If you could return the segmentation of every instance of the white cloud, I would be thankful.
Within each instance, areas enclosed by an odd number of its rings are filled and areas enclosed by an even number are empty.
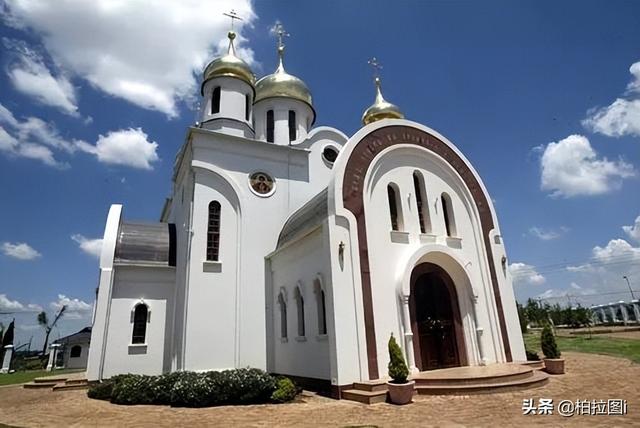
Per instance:
[[[0,248],[1,251],[7,256],[21,260],[33,260],[37,258],[41,257],[41,254],[26,243],[19,243],[13,244],[9,242],[3,242]]]
[[[79,299],[75,298],[70,298],[62,294],[58,294],[58,300],[50,303],[50,307],[57,313],[64,305],[68,306],[63,316],[64,318],[69,319],[80,319],[87,318],[92,310],[92,305],[89,304]]]
[[[20,60],[18,64],[14,64],[9,68],[8,73],[10,79],[15,88],[19,91],[35,99],[43,104],[58,108],[67,114],[74,116],[79,117],[75,91],[74,88],[66,76],[60,74],[54,77],[41,58],[29,51],[20,54]]]
[[[42,307],[38,305],[34,304],[28,304],[26,305],[16,300],[12,300],[7,297],[6,294],[0,294],[0,312],[37,312],[42,311]]]
[[[618,98],[608,106],[599,108],[592,108],[587,112],[587,116],[582,122],[583,126],[592,131],[601,134],[612,137],[619,137],[627,135],[636,136],[640,136],[640,99],[636,98],[640,91],[640,62],[636,62],[630,66],[629,72],[633,75],[632,81],[628,84],[626,92],[629,98]]]
[[[107,93],[127,100],[141,107],[161,111],[172,117],[178,116],[176,102],[192,97],[197,91],[194,75],[201,73],[207,61],[213,58],[214,52],[229,28],[229,19],[221,14],[234,8],[245,20],[236,23],[236,29],[240,34],[245,25],[251,25],[255,17],[250,0],[218,0],[214,2],[197,0],[116,1],[112,0],[60,0],[53,2],[35,2],[24,0],[6,0],[6,20],[14,25],[32,28],[42,36],[44,45],[54,61],[67,71],[88,80],[93,86]],[[242,47],[243,37],[236,38],[239,54],[252,63],[253,51]]]
[[[635,220],[635,221],[633,225],[625,226],[622,227],[623,231],[630,237],[635,240],[640,242],[640,216],[638,216]]]
[[[633,166],[620,159],[616,161],[610,161],[606,158],[599,158],[586,137],[579,135],[572,135],[557,142],[553,142],[539,148],[543,153],[541,157],[541,189],[551,191],[551,196],[567,198],[582,195],[593,195],[604,194],[620,187],[622,179],[634,176],[635,172]]]
[[[151,164],[159,160],[157,153],[158,143],[148,140],[147,134],[140,128],[126,130],[112,131],[105,136],[100,135],[95,146],[85,143],[78,145],[80,149],[88,153],[94,154],[100,162],[108,164],[113,164],[129,166],[134,168],[150,170],[154,168]]]
[[[546,229],[534,226],[529,229],[529,233],[534,236],[541,240],[545,241],[557,239],[559,238],[569,230],[567,227],[561,226],[558,230]]]
[[[101,254],[102,244],[103,239],[89,239],[80,234],[75,234],[71,236],[71,239],[77,243],[82,251],[94,257],[99,258]]]
[[[534,266],[519,262],[509,264],[509,270],[513,278],[514,283],[517,285],[523,284],[536,285],[541,285],[546,282],[546,278],[542,275],[537,272]]]

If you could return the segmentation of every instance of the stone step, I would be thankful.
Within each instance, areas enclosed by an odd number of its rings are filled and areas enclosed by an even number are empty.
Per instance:
[[[55,391],[76,390],[82,389],[86,389],[88,388],[88,384],[58,384],[53,386],[52,390]]]
[[[518,364],[527,367],[531,368],[535,370],[543,370],[545,367],[544,362],[543,360],[537,360],[539,361],[534,361],[518,362],[513,364]]]
[[[465,384],[443,385],[415,385],[419,395],[468,395],[475,394],[498,393],[524,389],[542,386],[548,382],[549,375],[541,371],[533,371],[531,376],[527,378],[511,380],[500,383],[479,383]]]
[[[30,389],[36,389],[51,388],[57,385],[59,383],[55,382],[29,382],[31,383],[27,383],[23,384],[23,388]]]
[[[87,379],[83,378],[81,379],[69,379],[65,381],[65,385],[87,385],[88,383]]]
[[[53,382],[60,383],[65,381],[69,378],[65,376],[46,376],[44,377],[40,377],[33,379],[34,384],[35,383],[49,383]]]
[[[342,398],[347,400],[356,401],[365,404],[371,404],[382,403],[386,401],[387,395],[387,390],[381,391],[366,391],[355,389],[347,390],[342,392]]]
[[[481,384],[481,385],[492,384],[500,384],[520,380],[524,380],[533,376],[533,369],[519,365],[501,365],[499,366],[469,367],[462,367],[451,369],[436,370],[431,372],[422,372],[411,377],[415,380],[417,386],[440,385],[451,386]]]
[[[357,382],[354,383],[354,389],[364,391],[387,391],[387,379],[382,379],[380,380]]]

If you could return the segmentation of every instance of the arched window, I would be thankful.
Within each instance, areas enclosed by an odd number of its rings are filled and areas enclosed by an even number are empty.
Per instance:
[[[267,143],[268,142],[274,142],[274,129],[275,125],[274,120],[274,111],[272,110],[268,110],[267,113],[266,134]]]
[[[450,196],[446,193],[442,193],[441,197],[443,213],[445,224],[446,232],[448,237],[453,237],[457,235],[456,229],[454,213],[452,203]]]
[[[400,206],[401,202],[399,198],[399,193],[397,189],[394,184],[389,184],[387,187],[388,198],[390,214],[391,226],[393,231],[400,231],[403,229],[403,225],[401,215],[401,210]]]
[[[427,199],[424,181],[423,177],[420,173],[416,171],[413,175],[415,198],[416,196],[416,204],[417,210],[421,233],[430,233],[430,221],[428,213],[428,207],[426,203]]]
[[[139,303],[134,310],[133,321],[132,344],[144,344],[146,339],[146,327],[148,319],[148,310],[147,306],[143,303]]]
[[[315,281],[315,288],[317,308],[318,324],[318,335],[327,335],[326,310],[325,294],[320,282],[319,279]]]
[[[220,110],[221,88],[218,86],[213,89],[212,95],[211,106],[211,114],[215,114],[220,112]]]
[[[70,351],[70,358],[78,358],[81,356],[82,348],[80,345],[76,345],[72,347]]]
[[[219,201],[213,201],[209,204],[207,238],[206,259],[208,261],[219,261],[220,232],[221,212],[221,207]]]
[[[295,111],[289,109],[288,118],[289,139],[291,143],[291,141],[295,141],[297,137],[296,120],[296,115]]]
[[[248,121],[249,121],[250,117],[251,101],[251,99],[249,94],[246,94],[245,97],[245,120]]]
[[[286,302],[283,293],[281,292],[278,297],[278,301],[280,308],[280,322],[281,338],[286,339],[287,337],[287,311]]]
[[[296,287],[295,293],[295,297],[297,308],[297,314],[298,322],[297,331],[299,337],[305,337],[305,327],[304,304],[304,300],[299,287]]]

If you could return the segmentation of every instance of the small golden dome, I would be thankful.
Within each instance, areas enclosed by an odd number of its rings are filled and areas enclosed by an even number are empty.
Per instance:
[[[381,84],[380,80],[377,76],[375,80],[376,88],[376,98],[374,104],[369,107],[364,113],[362,117],[362,121],[365,126],[373,122],[383,119],[404,119],[404,115],[397,106],[386,101],[383,96],[381,90]]]
[[[236,36],[235,32],[229,31],[228,35],[229,41],[229,48],[227,54],[210,62],[207,66],[204,71],[202,89],[208,80],[218,77],[234,77],[246,82],[253,87],[255,83],[255,76],[249,66],[241,59],[236,56],[235,49],[233,42]]]
[[[300,79],[286,72],[283,65],[283,58],[284,46],[278,46],[279,62],[279,66],[275,72],[258,80],[256,84],[256,93],[255,102],[270,98],[277,97],[292,98],[303,102],[307,104],[313,109],[312,104],[312,98],[311,93],[306,84]]]

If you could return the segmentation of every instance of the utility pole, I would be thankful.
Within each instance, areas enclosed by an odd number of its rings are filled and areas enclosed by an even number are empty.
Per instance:
[[[632,288],[631,288],[629,280],[627,276],[626,275],[622,277],[625,279],[627,283],[629,290],[631,294],[632,300],[635,300],[635,296],[634,296]]]

